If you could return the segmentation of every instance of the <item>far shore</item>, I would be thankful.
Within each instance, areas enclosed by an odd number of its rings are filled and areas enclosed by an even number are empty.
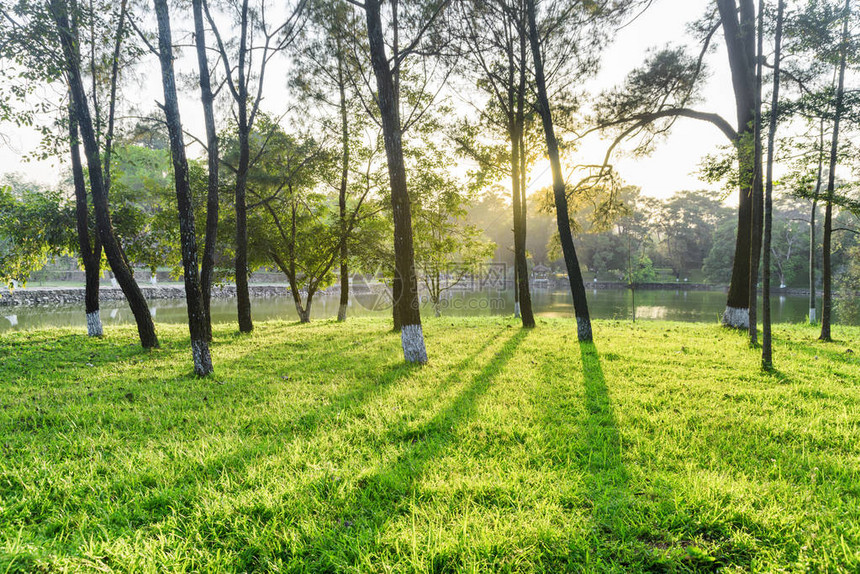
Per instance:
[[[0,307],[69,304],[83,302],[85,290],[83,286],[55,284],[50,286],[34,286],[20,287],[14,290],[0,289]],[[167,300],[184,298],[184,286],[180,283],[168,283],[164,284],[140,284],[141,288],[147,300]],[[722,285],[682,282],[675,283],[643,283],[634,286],[638,290],[726,291],[727,287]],[[288,283],[250,284],[251,296],[257,298],[289,297]],[[592,290],[616,290],[630,288],[626,283],[617,281],[586,281],[586,288]],[[102,285],[100,289],[100,301],[120,301],[125,299],[121,289],[108,285]],[[228,299],[236,296],[235,284],[216,285],[212,291],[212,298]],[[536,280],[531,289],[540,290],[562,290],[567,287],[566,283],[549,280]],[[793,287],[773,288],[771,293],[778,295],[809,295],[809,289]],[[363,294],[386,287],[381,283],[362,284],[352,284],[351,290],[356,294]],[[482,287],[471,283],[455,287],[459,291],[483,291],[488,289],[498,291],[498,285]],[[340,294],[340,285],[336,283],[324,290],[319,291],[318,295],[327,295]],[[508,281],[506,287],[512,289],[512,282]]]

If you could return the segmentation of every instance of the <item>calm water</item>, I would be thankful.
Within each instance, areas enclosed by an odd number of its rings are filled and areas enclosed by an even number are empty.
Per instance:
[[[725,293],[721,291],[660,290],[656,291],[637,291],[636,296],[636,318],[644,320],[664,320],[698,322],[716,322],[725,304]],[[83,304],[45,307],[0,307],[0,331],[30,329],[52,326],[85,326]],[[443,316],[467,316],[512,315],[514,307],[512,291],[453,292],[443,305]],[[628,319],[632,317],[631,292],[623,290],[589,290],[588,295],[591,313],[594,318]],[[570,294],[565,291],[536,290],[532,293],[534,309],[540,317],[573,317]],[[286,297],[255,299],[252,307],[255,320],[277,319],[298,320],[292,298]],[[803,295],[773,296],[773,321],[778,322],[803,322],[807,314],[807,298]],[[350,316],[390,316],[390,303],[387,299],[373,295],[359,295],[352,298],[349,310]],[[187,319],[184,302],[177,300],[155,300],[149,305],[157,323],[184,323]],[[102,321],[106,326],[132,322],[133,318],[127,306],[119,302],[104,302],[101,308]],[[315,297],[311,316],[317,320],[336,316],[339,302],[337,295]],[[232,322],[236,320],[235,299],[220,300],[212,300],[213,321],[218,322]],[[428,316],[434,314],[431,305],[425,302],[422,312]]]

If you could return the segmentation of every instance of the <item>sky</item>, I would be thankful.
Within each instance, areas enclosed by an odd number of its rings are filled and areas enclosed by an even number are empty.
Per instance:
[[[727,142],[724,137],[715,127],[703,122],[680,119],[667,138],[661,142],[653,154],[645,158],[615,157],[613,163],[626,183],[642,187],[643,194],[663,198],[681,190],[705,189],[715,187],[701,181],[696,173],[702,158]],[[589,85],[596,92],[622,82],[629,71],[641,64],[650,48],[693,42],[686,33],[686,24],[704,15],[709,0],[655,0],[652,6],[633,22],[618,32],[614,42],[604,53],[601,72]],[[8,124],[0,124],[0,134],[5,135],[6,143],[0,143],[0,174],[17,173],[28,179],[49,185],[57,184],[68,167],[62,162],[66,159],[24,162],[24,155],[35,151],[40,137],[36,130],[18,129]],[[719,49],[709,56],[712,72],[703,91],[706,95],[697,108],[722,114],[730,123],[734,123],[734,99],[724,49],[721,42]],[[138,70],[139,77],[136,83],[127,87],[124,96],[143,112],[151,111],[162,98],[158,61],[149,57]],[[186,90],[180,101],[182,119],[186,129],[202,137],[204,129],[198,91]],[[286,89],[283,74],[275,68],[267,72],[267,84],[264,92],[269,98],[264,105],[275,101]],[[591,163],[602,161],[607,143],[595,137],[587,139],[580,152],[581,158]],[[551,184],[548,167],[539,163],[533,172],[532,190]],[[187,49],[182,58],[176,60],[178,73],[195,71],[192,51]],[[190,155],[198,155],[200,150],[191,150]]]

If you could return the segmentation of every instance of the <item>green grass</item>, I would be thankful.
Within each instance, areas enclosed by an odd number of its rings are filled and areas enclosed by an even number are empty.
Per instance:
[[[0,341],[0,572],[102,571],[517,572],[860,571],[860,328],[838,328],[842,343],[819,344],[814,328],[781,325],[776,328],[776,374],[761,374],[758,355],[740,334],[703,324],[596,322],[596,346],[578,344],[571,320],[540,321],[537,329],[523,332],[512,319],[427,320],[425,328],[432,362],[423,368],[403,365],[398,340],[383,320],[367,319],[347,323],[261,323],[251,335],[239,336],[232,325],[217,326],[213,351],[217,376],[203,381],[191,376],[186,329],[159,324],[162,348],[148,354],[135,345],[133,328],[111,328],[104,340],[89,340],[79,331],[63,329],[5,334]]]

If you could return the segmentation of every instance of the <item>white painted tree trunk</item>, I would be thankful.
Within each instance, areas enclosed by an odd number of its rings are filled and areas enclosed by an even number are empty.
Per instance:
[[[195,373],[199,376],[206,376],[213,372],[211,357],[208,344],[205,340],[192,340],[191,343],[194,368]]]
[[[422,325],[403,325],[401,331],[401,340],[404,357],[407,362],[414,363],[423,364],[427,362],[427,354],[423,334]]]
[[[816,322],[816,308],[809,308],[809,324],[815,324]]]
[[[103,328],[101,323],[99,310],[97,310],[86,314],[88,336],[93,337],[103,337]]]
[[[576,317],[577,324],[578,340],[581,341],[591,341],[593,337],[592,334],[592,329],[590,320],[579,317]]]
[[[339,307],[337,319],[340,322],[346,321],[347,315],[347,305],[345,304],[340,304]]]
[[[514,317],[516,318],[520,318],[521,316],[520,304],[519,302],[515,302],[514,307]]]
[[[741,329],[745,329],[749,328],[749,308],[739,308],[727,306],[722,316],[722,325],[728,327]]]

